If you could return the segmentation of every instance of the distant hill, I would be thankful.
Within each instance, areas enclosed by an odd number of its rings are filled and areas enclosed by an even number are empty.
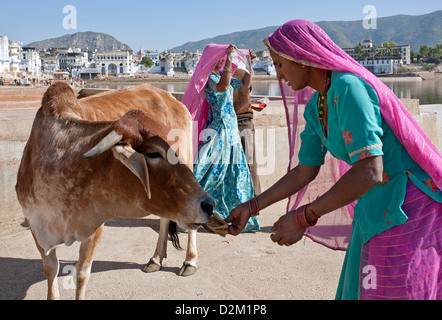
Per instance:
[[[108,34],[92,32],[79,32],[77,33],[64,35],[57,38],[49,39],[31,43],[25,46],[30,47],[34,47],[38,50],[42,50],[50,48],[58,48],[75,47],[84,49],[88,48],[94,50],[103,51],[126,50],[132,50],[128,45],[124,44]]]
[[[180,46],[170,49],[170,51],[175,52],[181,52],[187,50],[191,52],[203,51],[205,47],[209,44],[213,43],[224,44],[235,44],[238,48],[245,49],[251,48],[255,51],[259,51],[265,49],[265,48],[262,42],[268,35],[276,30],[279,26],[272,26],[263,28],[252,30],[237,32],[225,35],[222,35],[198,41],[194,41],[188,42]]]
[[[379,18],[377,20],[377,29],[363,29],[363,20],[353,21],[326,21],[316,22],[341,48],[354,47],[360,42],[364,40],[373,40],[374,44],[378,46],[385,41],[389,42],[393,41],[400,45],[410,44],[412,51],[419,51],[421,45],[426,44],[433,48],[436,44],[442,43],[442,10],[431,13],[417,16],[401,15]],[[256,51],[266,49],[262,42],[268,35],[276,30],[280,26],[270,26],[270,27],[233,33],[199,41],[189,42],[177,47],[170,49],[170,51],[179,52],[186,50],[194,52],[198,50],[202,51],[207,44],[214,43],[226,44],[233,43],[239,48],[251,48]]]

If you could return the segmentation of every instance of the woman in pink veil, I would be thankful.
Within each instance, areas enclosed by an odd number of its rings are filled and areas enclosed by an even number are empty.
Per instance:
[[[300,240],[304,234],[316,241],[334,249],[347,249],[336,299],[442,299],[442,282],[440,264],[442,228],[442,156],[400,101],[387,86],[349,56],[330,39],[324,31],[315,24],[304,20],[292,20],[283,25],[264,41],[270,52],[281,84],[288,124],[291,161],[288,174],[268,190],[252,200],[261,209],[290,196],[287,214],[274,223],[272,241],[289,246]],[[254,213],[248,202],[234,209],[226,220],[232,223],[228,232],[237,234],[247,216]],[[304,111],[305,127],[301,125],[299,113]]]

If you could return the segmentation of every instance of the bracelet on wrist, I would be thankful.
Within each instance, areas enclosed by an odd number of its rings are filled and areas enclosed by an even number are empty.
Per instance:
[[[303,206],[303,207],[297,209],[295,213],[295,221],[299,229],[306,229],[310,227],[312,227],[316,225],[318,221],[318,218],[315,219],[312,223],[308,223],[306,215],[306,210],[307,206]],[[299,209],[303,208],[302,209],[302,210]]]
[[[260,214],[259,209],[258,202],[256,196],[248,201],[249,207],[250,216],[253,217],[258,216]]]
[[[232,68],[226,67],[223,69],[226,73],[227,72],[231,73],[233,70]]]
[[[316,214],[316,213],[312,208],[311,203],[309,203],[308,206],[313,215],[317,220],[318,218],[319,220],[320,216]]]

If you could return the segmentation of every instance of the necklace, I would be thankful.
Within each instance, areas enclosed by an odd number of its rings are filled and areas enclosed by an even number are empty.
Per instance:
[[[324,150],[324,141],[327,137],[327,133],[326,131],[324,117],[325,111],[325,103],[327,103],[327,94],[329,89],[331,85],[331,70],[327,70],[326,81],[326,85],[324,90],[322,94],[320,93],[319,92],[318,105],[318,109],[319,115],[318,119],[321,125],[322,131],[321,147],[321,151],[323,159],[324,159],[325,155]],[[324,160],[322,160],[323,165],[324,164]]]
[[[322,122],[323,122],[324,113],[324,109],[327,98],[327,94],[331,84],[331,70],[329,70],[327,71],[326,80],[326,85],[324,90],[322,94],[320,92],[319,94],[318,105],[319,111],[319,115],[318,120]]]

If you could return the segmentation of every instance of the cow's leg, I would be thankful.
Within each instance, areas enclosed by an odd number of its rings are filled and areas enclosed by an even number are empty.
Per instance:
[[[47,300],[59,300],[60,298],[57,277],[59,269],[59,263],[58,259],[56,255],[56,249],[51,250],[50,254],[46,256],[44,249],[39,245],[38,241],[33,233],[34,240],[43,260],[43,264],[44,272],[47,278],[48,287]]]
[[[80,247],[79,259],[76,265],[76,300],[84,300],[85,296],[86,287],[90,276],[93,258],[95,250],[98,245],[100,241],[103,229],[103,224],[95,232],[95,233],[87,239],[82,241]]]
[[[164,218],[160,218],[160,227],[159,234],[155,251],[154,255],[147,264],[143,271],[147,273],[155,272],[160,270],[162,266],[163,259],[167,257],[167,250],[168,232],[169,228],[170,220]]]
[[[197,241],[196,243],[197,230],[188,230],[188,244],[186,254],[186,259],[184,263],[179,272],[180,277],[181,276],[189,276],[194,274],[197,270],[198,269],[197,264],[197,260],[198,256],[197,251]]]

